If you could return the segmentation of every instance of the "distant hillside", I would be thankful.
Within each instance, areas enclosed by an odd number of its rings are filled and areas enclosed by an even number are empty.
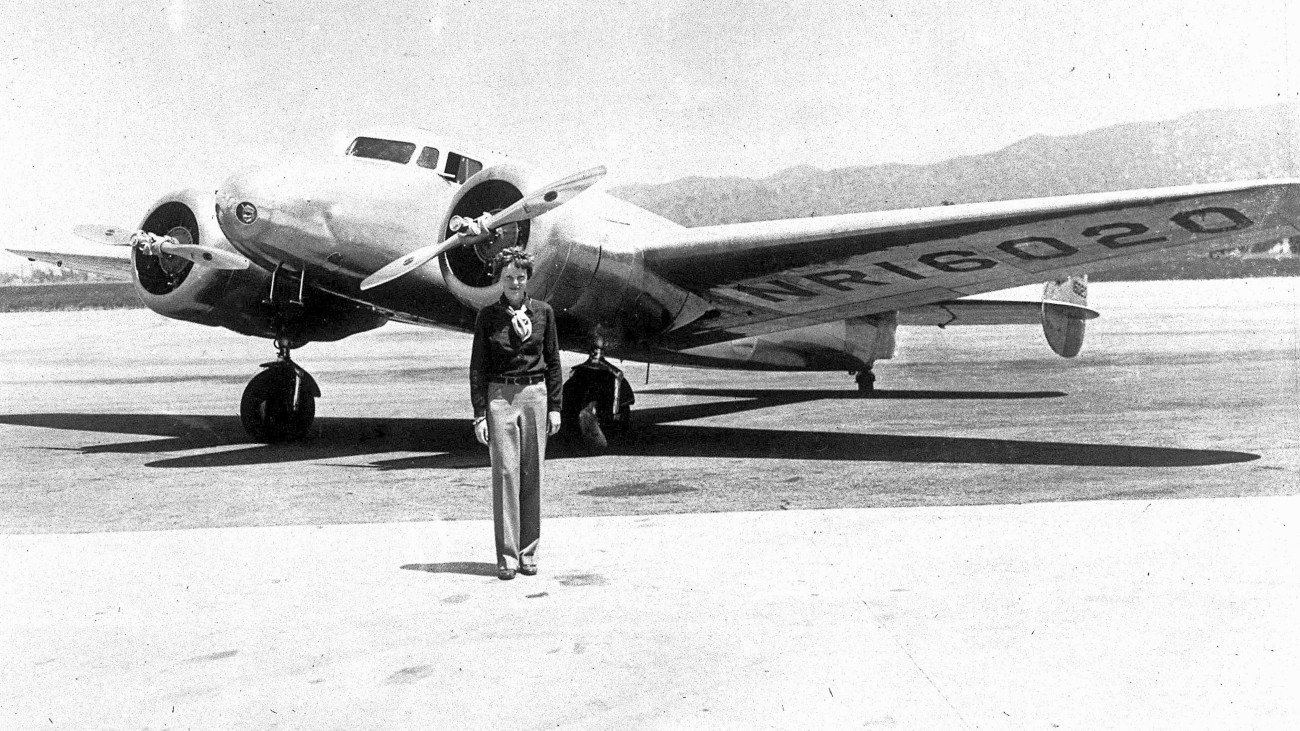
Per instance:
[[[1295,175],[1298,168],[1296,141],[1300,141],[1300,106],[1282,104],[1254,109],[1198,112],[1170,121],[1122,124],[1072,136],[1033,136],[998,151],[925,165],[886,164],[822,170],[808,166],[793,167],[764,179],[690,177],[659,185],[638,184],[613,188],[610,193],[683,225],[693,226],[961,203]]]
[[[1300,170],[1300,104],[1281,104],[1257,109],[1201,111],[1173,120],[1122,124],[1068,137],[1033,136],[998,151],[925,165],[886,164],[822,170],[809,166],[793,167],[764,179],[690,177],[659,185],[629,185],[612,189],[610,193],[683,225],[698,226],[880,210],[1237,180],[1295,176]],[[1128,280],[1300,275],[1300,260],[1206,259],[1204,255],[1183,254],[1161,262],[1107,272],[1094,278]]]

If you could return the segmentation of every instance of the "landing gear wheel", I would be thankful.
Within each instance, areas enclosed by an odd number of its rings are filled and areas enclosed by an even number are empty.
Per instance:
[[[602,357],[595,355],[592,359],[574,367],[564,386],[562,419],[564,433],[570,440],[578,442],[589,451],[602,452],[608,449],[610,437],[623,435],[629,430],[631,406],[635,399],[631,388],[619,369],[610,364]]]
[[[608,447],[608,441],[600,425],[600,421],[597,411],[598,406],[596,401],[592,400],[582,407],[577,413],[578,433],[584,446],[588,449],[594,451],[605,451]]]
[[[315,414],[315,397],[320,394],[310,375],[290,363],[276,363],[269,366],[250,381],[241,400],[241,421],[246,431],[255,442],[275,443],[302,439],[311,427]]]
[[[855,377],[858,390],[863,395],[874,393],[875,378],[874,373],[869,369],[858,372]]]
[[[599,399],[591,398],[576,411],[575,421],[577,425],[576,435],[580,440],[584,447],[591,451],[602,452],[608,449],[609,441],[607,434],[621,436],[627,433],[630,420],[630,403],[623,403],[616,414],[602,416]],[[564,423],[570,423],[567,417]]]

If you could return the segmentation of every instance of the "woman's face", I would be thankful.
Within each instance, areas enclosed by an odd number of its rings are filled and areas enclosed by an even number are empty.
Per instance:
[[[528,272],[512,263],[503,268],[501,279],[507,299],[518,304],[525,295],[528,278]]]

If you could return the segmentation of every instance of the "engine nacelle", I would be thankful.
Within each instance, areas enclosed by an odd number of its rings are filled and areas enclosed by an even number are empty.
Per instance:
[[[271,338],[277,337],[274,319],[275,310],[262,302],[270,295],[271,274],[257,265],[241,270],[219,270],[194,264],[183,258],[165,254],[154,256],[132,249],[132,278],[142,302],[150,309],[164,316],[210,326],[223,327],[242,334]],[[236,252],[223,235],[216,221],[215,195],[187,189],[165,196],[156,203],[140,225],[140,229],[159,235],[171,236],[184,244],[196,244]],[[311,340],[335,340],[383,325],[386,319],[344,300],[319,294],[307,301],[302,316],[289,334],[294,348]],[[286,289],[297,284],[296,277],[281,284]]]
[[[534,256],[534,273],[529,285],[531,295],[547,300],[557,312],[565,347],[583,350],[597,344],[614,355],[702,315],[708,308],[701,299],[644,268],[638,242],[653,230],[674,225],[600,192],[590,191],[564,205],[534,219],[502,227],[494,239],[478,246],[457,248],[440,259],[441,272],[450,292],[463,304],[477,311],[498,298],[502,290],[494,282],[489,262],[503,248],[520,245]],[[469,179],[453,198],[444,222],[444,238],[451,234],[448,226],[453,215],[472,218],[503,209],[552,181],[555,176],[517,164],[509,163],[488,167]]]
[[[501,289],[494,279],[491,262],[502,249],[516,246],[526,249],[534,258],[534,272],[528,288],[535,297],[547,298],[559,274],[564,270],[568,242],[535,243],[538,239],[545,240],[547,227],[539,220],[527,220],[502,226],[491,239],[473,246],[464,246],[451,250],[439,260],[441,271],[450,293],[465,305],[477,311],[500,297]],[[550,181],[538,171],[518,164],[501,164],[484,169],[470,178],[453,196],[442,223],[444,241],[451,234],[450,222],[453,217],[477,218],[485,213],[499,211],[522,199],[526,193]],[[541,236],[533,236],[536,229]]]

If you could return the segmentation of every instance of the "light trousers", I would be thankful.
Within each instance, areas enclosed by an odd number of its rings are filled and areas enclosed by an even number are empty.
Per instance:
[[[548,417],[547,389],[545,383],[526,385],[489,383],[487,418],[489,432],[489,448],[492,466],[493,510],[498,568],[517,569],[520,564],[533,564],[540,535],[540,492],[547,439]]]

